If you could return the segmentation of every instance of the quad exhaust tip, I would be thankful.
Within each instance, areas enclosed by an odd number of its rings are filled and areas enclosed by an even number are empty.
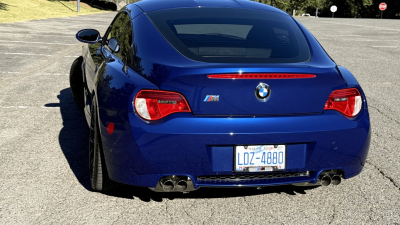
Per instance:
[[[328,175],[324,175],[320,178],[320,182],[322,186],[327,186],[331,184],[331,180],[332,181],[330,176]]]
[[[149,188],[152,190],[156,192],[179,192],[188,193],[188,192],[196,190],[196,189],[191,178],[187,176],[173,175],[171,176],[162,177],[155,188]]]
[[[334,185],[337,185],[341,183],[341,177],[338,175],[333,175],[331,179],[332,181],[330,182]]]
[[[167,180],[163,182],[161,182],[163,190],[167,192],[168,192],[172,191],[175,187],[174,182],[171,180]]]
[[[327,186],[331,184],[334,185],[339,185],[341,183],[342,177],[340,174],[329,172],[322,172],[317,182],[323,186]]]
[[[179,180],[177,183],[176,187],[177,191],[183,192],[187,190],[188,186],[186,181],[184,180]]]
[[[161,178],[159,182],[155,188],[149,188],[156,192],[180,192],[187,193],[191,191],[198,190],[194,186],[193,182],[190,177],[186,176],[178,176],[169,176]],[[332,170],[330,171],[325,171],[321,173],[318,179],[317,183],[323,186],[327,186],[331,184],[334,185],[340,185],[342,178],[342,173],[338,170]]]

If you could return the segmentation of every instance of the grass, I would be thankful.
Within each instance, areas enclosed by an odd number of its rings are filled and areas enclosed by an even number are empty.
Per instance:
[[[81,15],[97,13],[104,12],[108,11],[93,8],[86,4],[81,2],[80,7],[80,13],[77,12],[77,1],[60,0],[0,0],[0,23],[5,23],[21,21],[33,20],[50,18],[61,17],[65,17]]]

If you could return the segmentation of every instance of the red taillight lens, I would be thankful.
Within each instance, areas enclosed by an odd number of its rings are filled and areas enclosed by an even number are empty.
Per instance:
[[[166,91],[152,90],[141,90],[136,96],[133,103],[136,111],[141,117],[147,120],[157,120],[162,118],[173,113],[182,112],[191,112],[190,108],[185,98],[181,94],[173,92]]]
[[[362,100],[360,92],[355,88],[347,88],[349,89],[344,89],[333,91],[330,95],[325,105],[325,110],[336,110],[348,117],[352,117],[357,115],[361,110],[362,104]]]

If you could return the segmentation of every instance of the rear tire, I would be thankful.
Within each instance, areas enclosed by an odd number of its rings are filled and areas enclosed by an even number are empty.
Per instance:
[[[74,61],[71,66],[69,80],[70,82],[70,86],[73,97],[78,107],[81,111],[83,111],[84,105],[84,82],[82,69],[83,57],[81,56],[74,60]]]
[[[90,176],[91,186],[94,191],[105,192],[113,191],[115,183],[111,180],[109,178],[104,158],[102,147],[101,136],[99,130],[98,122],[97,107],[95,104],[95,100],[94,98],[93,103],[91,121],[89,132],[89,150]]]

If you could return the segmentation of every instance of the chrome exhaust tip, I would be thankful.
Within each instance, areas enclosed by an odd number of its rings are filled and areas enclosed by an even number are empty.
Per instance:
[[[161,183],[162,187],[164,191],[169,192],[173,190],[175,186],[173,181],[171,180],[167,180],[162,182]]]
[[[332,180],[330,176],[326,174],[325,175],[321,175],[320,180],[320,184],[323,186],[327,186],[331,184]]]
[[[339,185],[341,182],[341,176],[337,175],[333,175],[331,179],[331,183],[334,185]]]
[[[180,180],[179,182],[178,180],[176,187],[177,191],[184,192],[187,190],[188,186],[187,182],[184,180]]]
[[[170,176],[165,176],[161,178],[160,179],[157,184],[156,187],[149,187],[150,190],[157,192],[179,192],[186,193],[197,190],[199,188],[195,188],[194,183],[191,177],[183,175],[172,175]]]

